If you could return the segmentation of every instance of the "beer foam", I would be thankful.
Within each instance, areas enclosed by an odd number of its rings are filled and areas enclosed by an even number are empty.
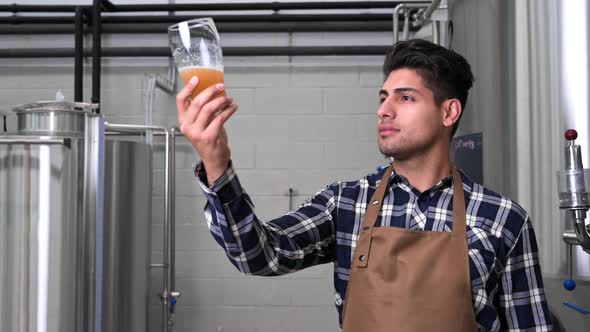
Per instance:
[[[217,70],[223,72],[224,70],[223,66],[185,66],[178,69],[180,73],[181,72],[187,70],[208,69],[210,69]]]

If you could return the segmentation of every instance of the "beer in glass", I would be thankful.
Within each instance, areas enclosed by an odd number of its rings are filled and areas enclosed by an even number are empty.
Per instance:
[[[192,77],[197,75],[199,82],[193,93],[193,98],[208,87],[215,84],[224,82],[223,61],[219,35],[212,19],[210,18],[200,18],[178,23],[168,28],[169,44],[177,68],[184,83],[187,84]]]

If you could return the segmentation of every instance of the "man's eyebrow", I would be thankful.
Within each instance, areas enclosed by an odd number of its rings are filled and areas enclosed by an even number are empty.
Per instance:
[[[414,88],[406,87],[402,88],[397,88],[392,91],[395,94],[405,93],[409,92],[414,93],[421,95],[423,95],[420,91]],[[384,89],[382,89],[379,91],[379,95],[389,95],[388,91]]]
[[[402,88],[397,88],[392,91],[396,94],[407,92],[415,93],[421,95],[423,95],[420,91],[414,88],[406,87]]]

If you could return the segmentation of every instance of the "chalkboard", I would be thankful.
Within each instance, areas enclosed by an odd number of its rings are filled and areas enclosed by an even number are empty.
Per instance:
[[[451,159],[457,167],[463,170],[472,181],[483,185],[483,133],[475,133],[473,134],[465,135],[454,137],[451,143]]]

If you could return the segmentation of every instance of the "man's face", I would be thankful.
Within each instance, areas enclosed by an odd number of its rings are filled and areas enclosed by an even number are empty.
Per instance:
[[[385,155],[401,161],[415,156],[422,155],[435,148],[435,144],[447,139],[449,134],[443,125],[443,113],[440,106],[436,105],[432,91],[424,85],[423,80],[414,69],[403,68],[392,71],[383,85],[380,95],[381,105],[377,111],[378,119],[378,141],[380,152]]]

